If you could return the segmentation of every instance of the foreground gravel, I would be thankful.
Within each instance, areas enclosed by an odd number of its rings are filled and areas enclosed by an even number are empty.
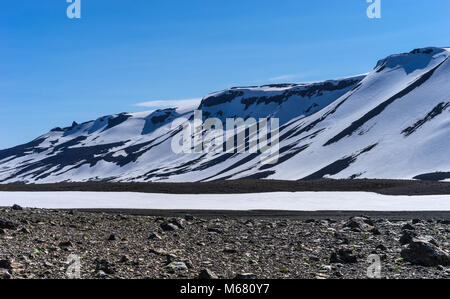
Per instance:
[[[376,254],[381,260],[381,278],[397,279],[404,278],[450,278],[449,245],[449,221],[444,219],[391,219],[372,217],[336,217],[329,219],[303,219],[276,217],[226,217],[202,219],[190,216],[174,218],[137,216],[71,211],[57,211],[15,208],[0,208],[0,278],[27,279],[56,279],[68,278],[66,272],[75,273],[77,256],[81,262],[80,273],[81,278],[123,278],[130,279],[181,278],[249,278],[272,279],[284,278],[333,279],[367,278],[368,267],[375,265],[369,256]]]

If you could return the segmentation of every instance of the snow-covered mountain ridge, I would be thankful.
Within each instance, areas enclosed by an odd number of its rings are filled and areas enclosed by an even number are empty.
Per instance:
[[[450,48],[423,48],[407,53],[390,56],[378,62],[374,70],[367,74],[343,79],[305,84],[286,84],[233,88],[206,96],[198,107],[182,110],[174,108],[150,112],[126,113],[106,116],[80,124],[74,122],[71,127],[54,129],[29,143],[0,151],[0,183],[41,183],[71,181],[163,181],[174,182],[250,178],[278,179],[359,178],[425,179],[450,180]],[[276,164],[262,165],[258,153],[214,153],[175,154],[171,149],[171,140],[180,130],[172,128],[172,121],[181,118],[192,120],[195,108],[202,110],[204,117],[227,118],[280,118],[280,157]]]

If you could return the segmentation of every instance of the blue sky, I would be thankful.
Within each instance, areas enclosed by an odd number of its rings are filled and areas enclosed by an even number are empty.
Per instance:
[[[66,15],[66,0],[0,0],[0,148],[5,148],[29,141],[55,127],[70,125],[72,121],[82,122],[113,113],[148,110],[135,104],[156,100],[173,100],[199,98],[211,92],[234,86],[329,79],[368,72],[375,66],[377,60],[389,55],[427,46],[450,46],[450,1],[382,0],[382,19],[368,19],[366,14],[367,0],[277,0],[188,0],[107,0],[82,0],[82,19],[68,19]]]

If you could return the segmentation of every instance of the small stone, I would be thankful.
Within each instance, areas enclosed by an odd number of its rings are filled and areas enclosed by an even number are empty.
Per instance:
[[[222,232],[222,230],[220,228],[210,227],[206,230],[209,232],[221,234]]]
[[[174,231],[178,229],[178,227],[172,223],[166,222],[164,222],[160,225],[164,232],[165,231]]]
[[[383,245],[381,244],[377,246],[376,249],[377,250],[381,251],[385,251],[388,249]]]
[[[28,229],[24,228],[22,228],[19,232],[23,233],[24,234],[30,234],[30,231]]]
[[[354,254],[352,250],[348,249],[340,249],[337,251],[332,253],[330,258],[330,262],[333,263],[357,263],[357,258]]]
[[[349,219],[349,221],[344,224],[344,228],[349,228],[354,231],[356,232],[363,231],[369,231],[374,228],[373,227],[373,223],[369,218],[365,217],[353,217]]]
[[[178,219],[174,218],[170,220],[169,223],[170,223],[176,226],[176,227],[180,229],[184,229],[183,222],[183,220],[182,219]]]
[[[112,234],[108,237],[108,241],[115,241],[116,240],[116,236],[113,234]]]
[[[5,269],[0,269],[0,279],[2,280],[6,280],[11,279],[11,276],[9,272]]]
[[[104,271],[103,270],[99,270],[96,274],[96,277],[103,279],[108,279],[112,278],[112,276],[108,274]]]
[[[310,260],[316,262],[320,261],[320,258],[316,256],[312,255],[307,258]]]
[[[413,231],[415,230],[415,227],[408,223],[406,224],[402,227],[403,232],[404,231],[406,230]]]
[[[60,242],[58,245],[59,247],[64,248],[68,248],[73,246],[73,244],[69,241],[63,241],[65,242]]]
[[[162,238],[162,237],[155,233],[153,233],[147,238],[150,240],[161,240]]]
[[[181,262],[172,262],[166,266],[169,270],[169,271],[173,272],[178,271],[184,271],[188,270],[188,268],[185,263]]]
[[[177,256],[173,254],[167,254],[166,257],[166,263],[167,265],[173,263],[175,260],[176,262]]]
[[[185,215],[184,219],[187,221],[191,221],[195,220],[195,217],[191,215]]]
[[[213,279],[218,279],[218,276],[214,273],[208,269],[205,269],[201,270],[198,276],[198,279],[206,280]]]
[[[236,249],[230,248],[225,248],[223,251],[224,253],[229,254],[234,254],[238,252]]]
[[[125,255],[123,255],[119,261],[121,263],[126,263],[130,261],[129,257]]]
[[[375,235],[381,235],[381,232],[376,228],[374,228],[370,230],[371,233]]]
[[[111,275],[115,273],[115,269],[113,267],[107,260],[103,259],[99,260],[98,259],[94,261],[95,266],[95,270],[97,273],[101,271],[109,275]]]

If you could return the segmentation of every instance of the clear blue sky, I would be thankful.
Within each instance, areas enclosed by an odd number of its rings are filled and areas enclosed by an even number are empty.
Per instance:
[[[382,0],[382,17],[379,21],[366,17],[366,0],[229,0],[225,1],[213,0],[82,0],[82,19],[72,21],[66,17],[66,0],[0,0],[0,149],[29,141],[55,127],[70,125],[72,121],[82,122],[112,113],[141,111],[145,109],[134,104],[154,100],[171,100],[197,98],[211,92],[234,86],[285,82],[297,82],[327,79],[368,72],[375,66],[377,60],[388,55],[427,46],[450,46],[450,1]]]

